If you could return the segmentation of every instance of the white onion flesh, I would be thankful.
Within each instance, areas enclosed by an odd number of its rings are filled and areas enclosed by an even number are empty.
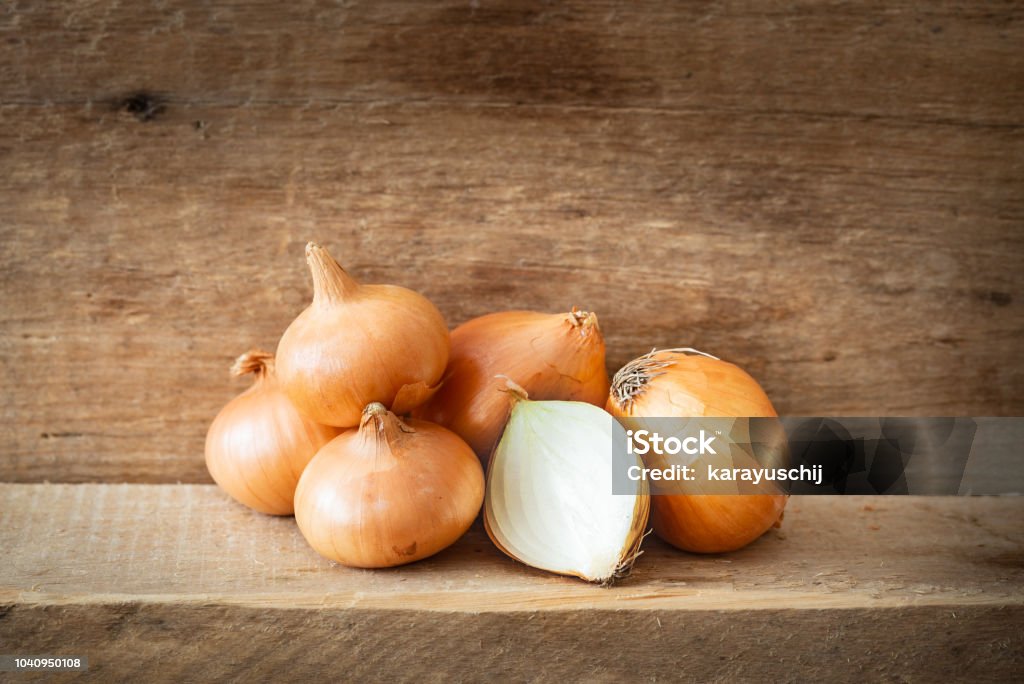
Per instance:
[[[520,400],[515,405],[489,468],[484,510],[485,527],[494,542],[508,555],[528,565],[555,573],[577,576],[590,581],[606,583],[627,572],[638,552],[650,506],[645,483],[638,481],[632,494],[613,494],[612,479],[613,418],[602,409],[582,402]]]

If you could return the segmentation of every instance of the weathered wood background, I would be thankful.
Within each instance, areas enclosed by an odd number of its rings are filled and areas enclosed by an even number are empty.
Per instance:
[[[395,282],[427,293],[453,324],[501,308],[567,309],[574,304],[598,311],[608,339],[610,369],[655,346],[697,346],[739,363],[761,379],[782,413],[1021,415],[1024,407],[1024,59],[1024,8],[1020,3],[896,2],[429,2],[18,2],[0,4],[0,481],[207,482],[201,451],[206,427],[221,404],[245,385],[227,379],[230,360],[253,344],[269,348],[310,295],[301,249],[308,239],[322,240],[362,280]]]

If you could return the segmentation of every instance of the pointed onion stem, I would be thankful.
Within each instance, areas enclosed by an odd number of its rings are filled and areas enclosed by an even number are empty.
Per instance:
[[[237,358],[231,367],[230,371],[233,377],[240,377],[250,373],[255,375],[257,379],[262,379],[267,375],[273,373],[273,354],[257,349],[253,349]]]
[[[306,258],[313,278],[314,294],[314,303],[323,304],[329,304],[352,295],[360,288],[359,283],[349,275],[331,256],[326,249],[315,243],[309,242],[306,247]]]

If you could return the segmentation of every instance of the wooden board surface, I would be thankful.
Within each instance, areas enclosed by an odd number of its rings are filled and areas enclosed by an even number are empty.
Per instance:
[[[678,552],[652,538],[630,578],[611,590],[534,570],[506,558],[477,527],[455,546],[432,559],[390,571],[352,570],[321,559],[304,541],[292,518],[263,516],[235,503],[213,485],[0,485],[0,547],[15,552],[0,571],[3,599],[25,603],[113,602],[139,599],[185,603],[222,602],[255,606],[403,608],[448,611],[607,609],[747,610],[794,607],[813,609],[923,605],[1024,604],[1020,589],[1024,576],[1023,498],[837,497],[797,497],[787,507],[784,527],[742,551],[722,556],[697,556]]]
[[[655,346],[696,346],[741,364],[763,382],[780,412],[792,414],[1011,415],[1024,413],[1024,372],[1018,354],[1024,323],[1024,95],[1024,23],[1017,4],[975,7],[951,3],[832,3],[688,4],[587,2],[554,5],[516,0],[493,3],[212,3],[12,3],[0,14],[0,481],[209,482],[201,456],[205,429],[221,405],[245,385],[227,378],[230,359],[254,344],[270,348],[310,295],[301,250],[308,238],[322,240],[360,279],[404,284],[430,295],[453,326],[472,316],[503,308],[596,309],[608,338],[610,370]]]
[[[352,570],[324,561],[305,545],[291,518],[267,518],[236,505],[212,486],[98,485],[5,485],[0,485],[0,546],[9,552],[0,569],[0,640],[10,652],[22,645],[88,655],[96,678],[158,672],[165,678],[186,678],[199,667],[221,677],[256,671],[324,676],[331,666],[352,673],[410,679],[428,672],[473,680],[489,676],[612,681],[678,674],[688,680],[766,675],[803,680],[826,672],[837,681],[904,675],[924,681],[936,673],[1007,678],[1022,665],[1024,549],[1024,499],[808,497],[791,500],[784,526],[742,551],[726,556],[693,557],[650,538],[632,576],[611,590],[535,571],[505,558],[477,527],[450,549],[424,562],[388,571]]]

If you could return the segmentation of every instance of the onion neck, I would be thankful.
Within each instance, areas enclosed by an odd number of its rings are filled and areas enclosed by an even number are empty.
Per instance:
[[[392,449],[406,439],[408,435],[415,432],[413,428],[407,425],[381,403],[374,402],[366,406],[363,412],[360,427],[361,433],[366,437],[371,437],[379,444],[385,444]]]
[[[313,304],[328,304],[343,300],[356,292],[360,286],[358,282],[347,273],[329,253],[326,249],[315,243],[311,242],[306,245],[306,258],[312,274],[314,290]]]
[[[511,403],[513,406],[521,401],[529,401],[529,395],[527,390],[506,375],[499,374],[494,377],[505,381],[504,387],[498,388],[509,395]]]
[[[593,332],[600,332],[600,330],[596,313],[581,310],[574,306],[570,312],[566,315],[566,319],[579,334],[582,337],[587,337]]]
[[[250,373],[254,374],[257,383],[273,375],[274,371],[274,354],[257,349],[252,349],[236,359],[231,368],[231,374],[235,377],[240,377]]]

